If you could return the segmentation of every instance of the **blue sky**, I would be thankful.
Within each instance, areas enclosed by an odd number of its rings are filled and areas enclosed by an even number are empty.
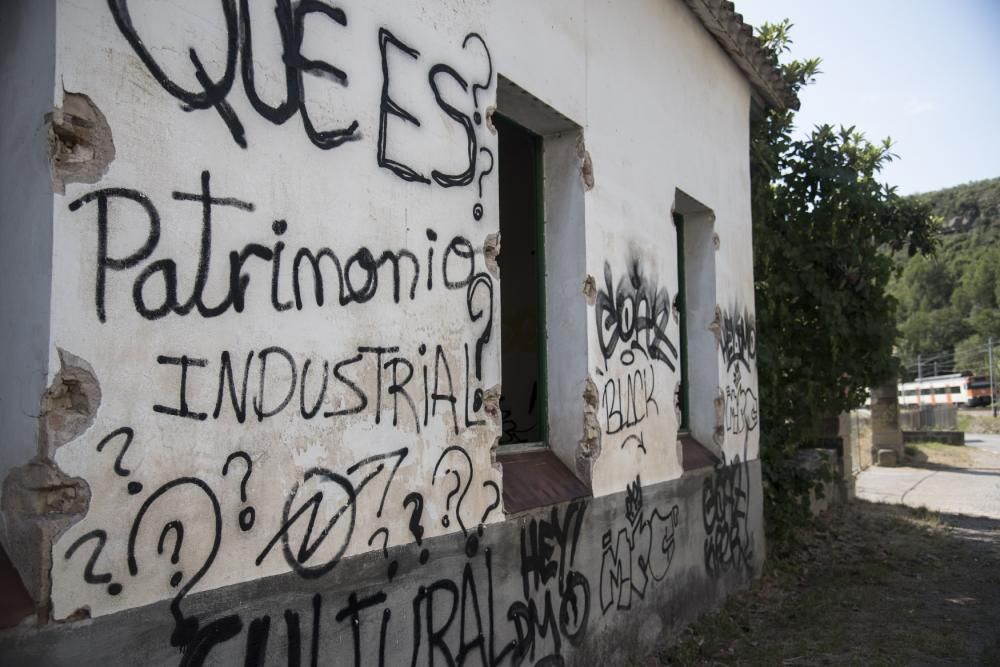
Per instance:
[[[824,2],[801,0],[735,0],[736,9],[752,25],[789,18],[793,22],[791,58],[822,57],[821,75],[799,95],[802,105],[796,121],[801,130],[823,123],[854,125],[873,141],[891,136],[898,159],[883,171],[883,179],[905,195],[1000,176],[1000,0],[841,0]]]

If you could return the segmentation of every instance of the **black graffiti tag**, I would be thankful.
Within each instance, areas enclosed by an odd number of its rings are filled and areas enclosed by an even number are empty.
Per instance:
[[[606,369],[608,360],[618,351],[620,361],[627,366],[633,365],[638,354],[651,361],[661,361],[673,372],[678,356],[678,350],[667,334],[672,308],[668,293],[645,275],[638,259],[633,258],[630,263],[627,276],[622,276],[615,287],[609,262],[605,262],[604,271],[605,286],[598,291],[596,302],[596,318],[598,340]]]

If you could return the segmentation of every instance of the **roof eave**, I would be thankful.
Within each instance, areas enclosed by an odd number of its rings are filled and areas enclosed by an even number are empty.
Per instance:
[[[744,22],[742,16],[736,12],[734,4],[728,0],[683,0],[750,82],[756,95],[768,106],[780,109],[799,109],[799,100],[783,77],[777,65],[754,34],[752,26]]]

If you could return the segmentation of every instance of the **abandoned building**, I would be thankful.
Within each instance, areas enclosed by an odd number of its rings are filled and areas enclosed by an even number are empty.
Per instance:
[[[643,654],[758,574],[764,560],[750,218],[749,129],[752,114],[798,103],[730,1],[714,0],[184,1],[17,0],[0,8],[2,110],[2,339],[8,355],[0,393],[3,664],[613,665]]]

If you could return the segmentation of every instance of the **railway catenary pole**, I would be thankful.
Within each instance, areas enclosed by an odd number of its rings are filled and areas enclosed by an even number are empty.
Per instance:
[[[993,358],[992,352],[993,350],[993,337],[991,336],[988,343],[988,359],[990,375],[990,395],[993,415],[995,419],[998,415],[997,396],[994,381]]]
[[[918,353],[917,367],[918,373],[918,377],[917,398],[916,403],[918,406],[921,404],[922,396],[922,355]]]

